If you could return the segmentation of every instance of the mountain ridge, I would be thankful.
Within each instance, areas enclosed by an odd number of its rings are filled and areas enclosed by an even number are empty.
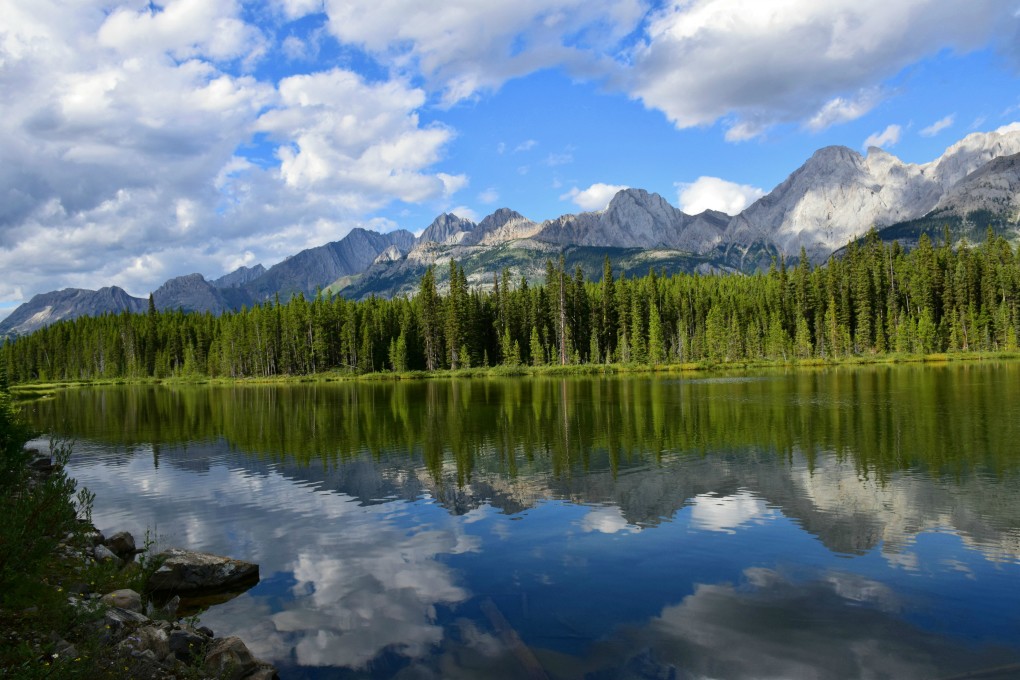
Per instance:
[[[976,229],[992,226],[1017,241],[1020,226],[1020,122],[989,132],[975,132],[949,146],[941,156],[925,164],[907,163],[881,148],[871,147],[863,154],[844,146],[823,146],[774,188],[735,216],[709,210],[693,216],[685,213],[658,194],[635,188],[620,190],[603,210],[568,214],[538,222],[504,206],[476,223],[451,213],[441,213],[417,237],[402,228],[384,234],[357,227],[337,241],[300,251],[267,269],[260,264],[241,268],[211,281],[197,273],[169,280],[152,293],[157,308],[218,313],[268,300],[301,294],[312,298],[320,288],[352,297],[409,294],[426,268],[456,259],[465,267],[471,285],[490,286],[493,274],[508,266],[517,275],[535,278],[542,275],[542,261],[561,252],[574,252],[574,259],[590,268],[595,248],[624,254],[633,267],[645,261],[688,271],[751,271],[766,267],[775,256],[797,257],[802,247],[816,264],[875,227],[883,238],[903,238],[909,246],[921,232],[931,232],[937,224],[948,224],[957,238],[973,239]],[[0,336],[25,333],[66,317],[144,309],[147,302],[113,286],[98,290],[70,289],[37,295],[0,321]]]

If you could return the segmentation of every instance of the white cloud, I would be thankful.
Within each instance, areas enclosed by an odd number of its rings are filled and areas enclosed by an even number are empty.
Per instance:
[[[484,204],[491,204],[496,203],[499,199],[499,192],[494,187],[490,187],[482,191],[478,196],[478,200]]]
[[[168,53],[178,60],[205,56],[215,60],[228,60],[256,54],[265,49],[265,40],[260,31],[242,20],[238,3],[231,0],[212,2],[205,0],[169,0],[161,9],[151,3],[139,11],[124,6],[113,10],[100,27],[97,35],[99,44],[134,57],[143,54],[159,55]]]
[[[679,204],[682,211],[690,215],[695,215],[709,209],[720,211],[735,216],[756,200],[765,194],[761,188],[731,182],[717,177],[702,176],[691,183],[677,183]]]
[[[940,132],[952,126],[955,121],[955,114],[950,114],[927,127],[923,128],[920,132],[921,136],[930,137],[937,135]]]
[[[455,133],[447,127],[421,124],[417,114],[427,94],[401,80],[372,83],[341,69],[284,79],[277,87],[243,72],[270,44],[260,30],[245,22],[239,2],[168,1],[161,10],[96,2],[19,1],[6,2],[0,44],[0,83],[19,96],[0,98],[0,271],[21,290],[0,282],[0,294],[9,298],[69,286],[95,288],[114,283],[139,296],[159,286],[166,277],[198,271],[214,276],[237,261],[237,253],[251,253],[249,261],[270,264],[298,250],[340,238],[355,226],[394,227],[393,223],[366,221],[366,213],[393,201],[445,200],[468,184],[466,175],[431,171]],[[260,131],[276,145],[279,164],[263,167],[238,156]],[[298,12],[315,6],[290,3]]]
[[[282,143],[276,151],[281,161],[280,173],[287,186],[300,190],[329,191],[333,201],[357,211],[378,207],[394,197],[411,203],[451,193],[464,186],[466,178],[460,176],[423,174],[421,170],[439,160],[443,148],[453,135],[451,129],[437,125],[422,128],[414,111],[425,102],[425,93],[397,81],[369,84],[354,72],[335,68],[331,71],[285,78],[278,87],[283,106],[261,115],[256,130],[267,132]],[[338,111],[337,102],[344,102]]]
[[[861,117],[869,112],[880,102],[882,96],[878,88],[870,88],[862,91],[852,98],[837,97],[825,103],[805,124],[808,129],[815,132],[821,131],[832,126],[848,122]]]
[[[448,210],[448,212],[460,217],[476,223],[479,221],[479,217],[476,211],[467,206],[461,205]]]
[[[475,0],[450,0],[440,4],[406,0],[327,0],[325,6],[329,17],[328,28],[340,41],[363,47],[398,73],[421,73],[433,91],[440,91],[444,102],[450,104],[499,87],[504,81],[550,66],[563,65],[586,69],[637,27],[646,10],[641,0],[496,0],[482,3]]]
[[[533,139],[529,139],[517,145],[514,150],[515,153],[528,151],[534,148],[539,143]]]
[[[877,147],[883,148],[893,146],[899,142],[902,130],[901,126],[896,124],[891,124],[881,132],[874,133],[865,139],[864,144],[864,148]]]
[[[855,0],[762,2],[758,0],[675,0],[650,14],[643,40],[612,79],[615,84],[652,108],[662,110],[678,128],[706,125],[721,119],[729,120],[727,138],[736,141],[757,135],[776,123],[795,122],[816,130],[860,117],[888,95],[878,86],[908,65],[947,48],[962,52],[993,44],[1009,46],[1018,28],[1012,3],[990,0],[961,3],[950,0]]]
[[[629,188],[624,185],[612,185],[601,183],[596,183],[583,190],[579,190],[575,187],[560,196],[560,200],[571,200],[584,211],[595,211],[605,209],[614,196],[620,191]]]

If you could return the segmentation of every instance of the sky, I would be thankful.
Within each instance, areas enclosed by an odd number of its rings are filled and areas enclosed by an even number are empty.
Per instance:
[[[214,279],[242,265],[271,265],[300,250],[340,239],[354,227],[419,232],[444,211],[477,220],[503,206],[536,220],[605,207],[617,189],[633,186],[657,193],[690,214],[712,208],[735,214],[786,178],[820,147],[838,143],[862,152],[877,145],[909,162],[927,163],[969,132],[995,130],[1020,119],[1020,0],[485,0],[264,0],[168,0],[157,2],[86,0],[0,0],[0,318],[41,291],[116,285],[141,298],[173,276],[197,272]]]

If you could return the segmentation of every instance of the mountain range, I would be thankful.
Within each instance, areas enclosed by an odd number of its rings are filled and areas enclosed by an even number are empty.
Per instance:
[[[564,254],[569,267],[580,266],[589,277],[599,277],[604,256],[609,255],[618,273],[645,273],[650,266],[666,271],[748,272],[767,267],[776,257],[798,258],[802,248],[813,263],[821,262],[874,227],[884,240],[899,240],[909,248],[923,232],[940,237],[947,226],[954,240],[980,241],[989,227],[1015,243],[1020,235],[1020,122],[992,132],[971,134],[948,148],[940,157],[926,164],[908,164],[877,146],[863,155],[842,145],[821,148],[779,185],[735,216],[712,210],[688,216],[659,195],[635,188],[619,191],[605,209],[537,222],[504,207],[476,223],[452,214],[440,215],[417,236],[403,229],[382,234],[357,228],[340,240],[300,252],[271,267],[244,267],[212,281],[197,273],[171,279],[151,294],[156,308],[218,313],[275,298],[285,299],[299,293],[311,298],[320,289],[354,298],[411,294],[426,268],[456,260],[464,267],[470,285],[487,287],[504,268],[535,282],[544,276],[546,260]],[[0,323],[0,337],[27,333],[59,320],[119,311],[144,311],[148,302],[114,286],[98,290],[68,289],[36,295]]]

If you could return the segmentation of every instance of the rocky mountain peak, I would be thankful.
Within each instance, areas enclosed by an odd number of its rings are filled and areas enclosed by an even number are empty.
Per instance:
[[[24,335],[60,320],[76,318],[80,316],[96,316],[106,313],[119,313],[123,311],[141,312],[146,309],[146,301],[133,297],[117,286],[108,286],[95,291],[86,289],[69,288],[35,295],[30,301],[21,305],[0,323],[0,337],[11,335]]]
[[[949,147],[943,155],[925,167],[929,175],[942,186],[945,191],[968,175],[995,158],[1020,153],[1020,122],[1016,122],[993,131],[972,133]]]
[[[462,234],[473,231],[476,225],[471,221],[450,213],[443,213],[436,218],[422,233],[418,240],[419,243],[430,242],[442,244],[450,242],[455,242],[463,238]]]
[[[228,308],[226,301],[221,293],[199,273],[194,273],[169,279],[153,293],[153,299],[157,309],[180,309],[184,311],[210,311],[217,314],[221,313]]]
[[[240,287],[256,279],[267,271],[265,267],[261,264],[257,264],[252,267],[242,266],[235,270],[221,277],[210,282],[214,286],[220,288],[235,288]]]

